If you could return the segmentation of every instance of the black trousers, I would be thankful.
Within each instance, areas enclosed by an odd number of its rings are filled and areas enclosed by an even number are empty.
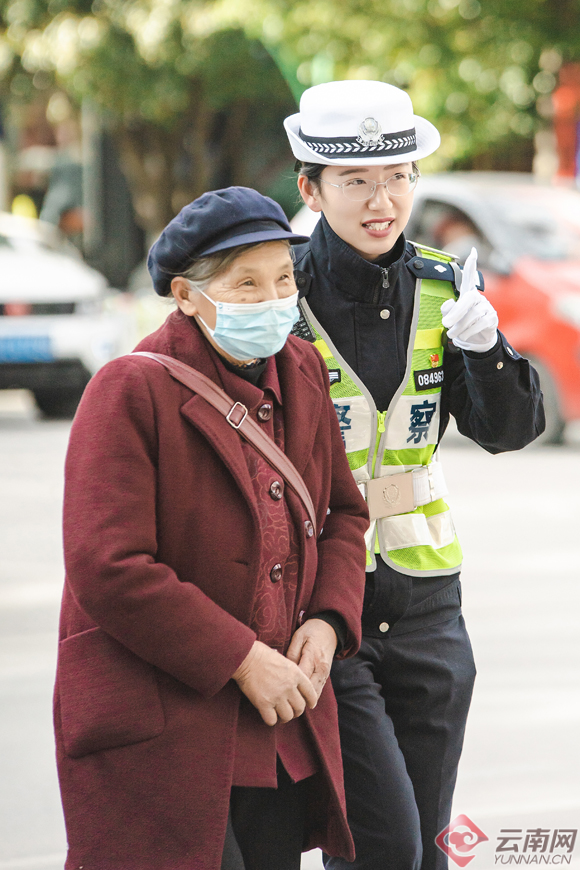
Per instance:
[[[349,824],[355,841],[356,857],[354,864],[324,855],[325,870],[445,870],[448,858],[435,846],[435,837],[449,823],[452,798],[475,674],[472,651],[460,608],[459,578],[407,609],[382,638],[377,630],[363,636],[360,652],[353,658],[333,663],[332,680],[338,703]]]
[[[231,791],[230,809],[221,866],[221,870],[300,870],[301,854],[305,836],[306,809],[312,777],[295,784],[278,761],[278,788],[242,787],[233,787]]]

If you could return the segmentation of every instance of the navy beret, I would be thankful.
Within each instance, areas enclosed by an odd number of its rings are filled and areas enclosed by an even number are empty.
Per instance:
[[[296,243],[308,241],[308,237],[293,233],[282,208],[273,200],[252,189],[243,187],[230,187],[205,193],[182,209],[178,215],[170,221],[149,251],[147,264],[156,292],[162,296],[170,295],[172,278],[186,271],[194,260],[221,250],[247,244],[286,239]]]

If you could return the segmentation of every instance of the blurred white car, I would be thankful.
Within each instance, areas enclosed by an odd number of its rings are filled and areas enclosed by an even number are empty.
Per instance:
[[[85,263],[78,252],[53,225],[0,212],[0,389],[28,389],[32,391],[38,406],[45,416],[71,416],[90,377],[106,362],[130,349],[134,336],[131,312],[115,300],[123,295],[110,290],[104,277]]]

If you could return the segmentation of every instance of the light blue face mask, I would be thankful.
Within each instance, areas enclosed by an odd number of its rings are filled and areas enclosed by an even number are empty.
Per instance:
[[[241,361],[272,356],[283,347],[292,328],[299,318],[299,311],[297,305],[298,293],[282,299],[269,300],[261,303],[234,303],[216,302],[200,290],[197,290],[216,307],[216,326],[212,330],[198,314],[201,321],[218,346],[236,360]]]

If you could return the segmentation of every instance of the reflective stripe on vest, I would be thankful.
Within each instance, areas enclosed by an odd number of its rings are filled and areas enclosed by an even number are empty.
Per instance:
[[[356,481],[361,485],[372,478],[383,477],[427,466],[433,466],[427,477],[431,482],[433,500],[416,498],[413,512],[379,519],[372,523],[367,534],[367,572],[376,568],[375,552],[379,552],[384,561],[400,572],[414,576],[446,575],[459,571],[462,555],[449,509],[442,496],[445,492],[440,465],[434,457],[439,432],[443,353],[440,305],[448,298],[456,298],[450,282],[417,279],[405,377],[385,413],[378,412],[368,389],[337,351],[328,335],[315,318],[304,299],[300,304],[316,336],[315,345],[321,353],[329,370],[330,388],[350,466]],[[417,253],[426,258],[449,262],[451,257],[428,250],[427,254],[417,246]],[[424,495],[425,480],[419,488]]]

